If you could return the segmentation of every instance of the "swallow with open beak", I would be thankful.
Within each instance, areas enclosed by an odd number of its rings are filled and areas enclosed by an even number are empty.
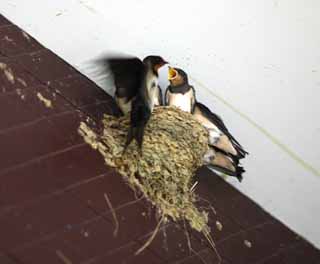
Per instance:
[[[220,117],[214,113],[211,112],[210,109],[196,100],[194,88],[189,84],[187,75],[183,70],[176,68],[169,68],[168,79],[170,83],[165,94],[165,101],[166,105],[176,106],[183,110],[192,114],[196,120],[198,120],[207,130],[209,134],[209,150],[204,157],[204,163],[208,166],[214,169],[231,176],[237,177],[239,181],[241,181],[244,170],[239,164],[239,160],[245,157],[247,153],[229,131]]]
[[[151,115],[154,106],[162,105],[162,97],[161,90],[158,84],[158,69],[167,63],[161,56],[148,56],[141,61],[139,58],[134,57],[130,58],[126,57],[114,58],[108,58],[107,62],[113,75],[116,89],[115,94],[115,99],[119,107],[124,114],[130,113],[130,125],[125,146],[125,150],[129,146],[133,139],[136,139],[140,150],[142,146],[145,125],[146,125]]]
[[[183,70],[176,68],[169,67],[168,76],[168,80],[170,81],[170,85],[167,88],[165,94],[165,105],[173,105],[179,108],[184,111],[191,113],[193,112],[194,106],[196,101],[195,96],[195,91],[193,87],[189,83],[187,74]]]

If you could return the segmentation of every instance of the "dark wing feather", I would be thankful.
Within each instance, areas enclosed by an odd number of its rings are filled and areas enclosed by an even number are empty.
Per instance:
[[[138,58],[134,57],[130,58],[131,57],[109,57],[104,59],[100,59],[101,64],[105,65],[105,67],[110,69],[113,75],[116,88],[116,96],[121,97],[125,97],[130,101],[138,92],[138,90],[141,85],[143,78],[144,65],[142,61]]]
[[[193,86],[190,86],[193,92],[193,98],[191,100],[191,113],[193,113],[196,105],[196,92]]]
[[[167,95],[169,91],[169,85],[165,91],[164,100],[164,105],[168,105]]]
[[[151,111],[144,99],[139,96],[138,95],[136,99],[134,99],[131,113],[131,123],[133,127],[137,127],[143,125],[145,125],[148,121],[149,118],[151,114]]]
[[[227,169],[223,167],[215,165],[207,165],[207,167],[213,169],[230,176],[236,177],[239,181],[240,183],[243,179],[243,178],[242,174],[246,171],[240,166],[236,166],[236,171],[234,172]]]
[[[233,145],[239,155],[239,158],[244,158],[246,154],[248,154],[248,152],[246,152],[240,144],[232,135],[229,131],[220,117],[214,113],[210,111],[211,110],[204,105],[198,102],[197,101],[196,105],[207,119],[208,119],[214,124],[229,138]]]
[[[160,106],[164,105],[162,91],[160,86],[158,84],[159,96],[159,102]]]
[[[136,139],[137,142],[140,149],[141,149],[143,141],[144,129],[151,115],[151,111],[144,99],[139,95],[134,99],[134,100],[132,104],[132,109],[130,117],[130,126],[129,131],[127,136],[127,140],[125,145],[125,149],[128,147],[133,139]]]

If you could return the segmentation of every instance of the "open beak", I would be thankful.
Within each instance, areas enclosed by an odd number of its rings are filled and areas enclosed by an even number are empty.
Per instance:
[[[175,79],[178,73],[177,72],[175,69],[169,66],[168,76],[168,80],[172,80]]]

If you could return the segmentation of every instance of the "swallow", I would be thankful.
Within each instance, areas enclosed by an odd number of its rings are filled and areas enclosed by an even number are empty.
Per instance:
[[[213,146],[218,150],[235,158],[239,160],[244,158],[248,154],[237,140],[233,136],[229,131],[220,116],[214,113],[207,107],[203,104],[199,102],[196,102],[194,109],[192,113],[195,118],[205,127],[206,127],[209,132],[209,144]]]
[[[204,105],[196,100],[194,87],[189,84],[187,75],[183,70],[176,68],[169,68],[168,79],[170,83],[165,94],[165,101],[166,105],[172,105],[192,114],[196,120],[198,120],[207,130],[209,134],[209,150],[204,157],[204,161],[205,165],[228,175],[236,177],[241,181],[244,170],[239,164],[239,160],[245,157],[247,153],[239,143],[232,135],[227,128],[221,118]]]
[[[141,150],[143,140],[144,130],[153,110],[154,106],[162,105],[162,95],[161,90],[158,84],[158,69],[167,63],[161,56],[148,56],[141,61],[138,57],[127,58],[129,57],[112,58],[108,58],[107,62],[113,75],[116,90],[115,93],[115,100],[124,115],[130,114],[130,125],[124,150],[125,151],[134,138],[137,141],[139,149]]]
[[[157,56],[148,56],[141,61],[139,58],[135,57],[121,56],[123,57],[112,57],[102,58],[96,61],[107,71],[111,71],[115,87],[115,91],[114,98],[122,113],[124,115],[128,114],[132,108],[132,103],[134,99],[137,95],[144,79],[146,63],[150,62],[154,64],[150,67],[154,67],[154,71],[157,76],[157,71],[161,66],[167,63],[161,57]],[[152,90],[152,95],[155,105],[162,105],[162,96],[160,87],[158,85],[157,89]]]
[[[196,102],[195,96],[195,92],[194,87],[189,84],[187,74],[183,70],[176,68],[169,67],[168,75],[168,79],[170,83],[165,92],[165,105],[174,105],[182,110],[187,112],[192,113]]]

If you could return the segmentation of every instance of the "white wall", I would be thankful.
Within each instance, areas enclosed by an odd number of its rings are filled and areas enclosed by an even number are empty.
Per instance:
[[[160,54],[172,63],[184,69],[195,79],[205,85],[194,83],[200,101],[204,102],[222,116],[230,129],[251,154],[244,163],[247,170],[243,183],[239,184],[231,178],[230,182],[296,231],[320,247],[320,201],[319,197],[320,191],[320,112],[319,108],[320,82],[320,0],[244,0],[240,1],[232,0],[173,1],[165,0],[160,1],[140,0],[133,1],[115,0],[35,0],[31,1],[19,0],[1,0],[0,5],[0,12],[30,33],[48,47],[85,73],[91,76],[87,61],[106,51],[122,51],[143,57],[149,54]]]

